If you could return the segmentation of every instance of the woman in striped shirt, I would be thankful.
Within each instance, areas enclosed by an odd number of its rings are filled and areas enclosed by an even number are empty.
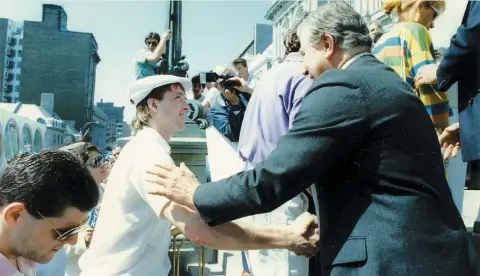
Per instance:
[[[416,88],[413,81],[419,68],[427,64],[435,64],[435,54],[429,29],[433,27],[434,21],[445,8],[445,1],[403,0],[384,0],[384,11],[398,21],[389,32],[385,33],[376,44],[373,53],[378,59],[396,71],[414,90],[424,104],[438,133],[448,126],[448,119],[451,113],[448,98],[446,93],[437,91],[432,85],[422,85]]]

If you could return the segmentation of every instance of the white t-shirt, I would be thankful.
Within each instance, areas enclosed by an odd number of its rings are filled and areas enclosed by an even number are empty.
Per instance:
[[[145,177],[145,170],[156,164],[174,163],[170,155],[170,146],[158,132],[148,127],[144,127],[124,148],[118,158],[109,176],[91,244],[88,250],[80,258],[79,265],[82,270],[81,276],[105,276],[138,275],[147,276],[168,275],[171,267],[168,253],[171,237],[171,224],[163,218],[159,218],[160,211],[168,201],[165,197],[160,200],[157,196],[147,195]]]
[[[221,92],[217,89],[214,86],[207,91],[206,97],[205,95],[205,100],[209,102],[210,108],[218,106],[224,106],[225,104],[225,102],[221,96]]]

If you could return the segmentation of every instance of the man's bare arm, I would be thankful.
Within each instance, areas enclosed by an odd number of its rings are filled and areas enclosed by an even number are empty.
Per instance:
[[[170,31],[168,30],[163,34],[159,43],[153,52],[146,57],[146,61],[149,62],[156,62],[160,61],[165,50],[165,46],[167,41],[170,39],[171,35]]]
[[[294,225],[288,226],[263,226],[237,221],[227,223],[213,227],[209,227],[196,212],[170,201],[163,209],[161,214],[181,231],[183,232],[188,239],[195,243],[222,250],[246,250],[269,249],[287,249],[300,254],[310,256],[314,254],[315,250],[315,246],[318,240],[318,235],[313,228],[309,227],[315,220],[315,216],[308,214],[304,215],[296,221]]]

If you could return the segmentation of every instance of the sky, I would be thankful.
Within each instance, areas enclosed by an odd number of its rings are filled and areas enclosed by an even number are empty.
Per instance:
[[[102,100],[126,107],[125,120],[130,121],[134,113],[134,109],[127,100],[126,89],[130,83],[134,81],[132,59],[136,52],[144,47],[144,38],[147,33],[153,31],[163,33],[166,29],[166,10],[169,2],[165,0],[125,0],[121,1],[107,0],[76,0],[54,1],[30,0],[0,0],[0,18],[10,18],[16,20],[28,20],[41,21],[43,3],[62,5],[68,16],[68,29],[72,31],[90,32],[94,34],[99,47],[100,62],[97,68],[95,95],[95,102]],[[183,5],[183,53],[190,65],[190,75],[209,70],[218,65],[228,66],[248,45],[253,38],[254,23],[271,23],[263,18],[271,5],[273,0],[214,1],[184,0]],[[435,46],[447,47],[451,37],[460,23],[466,4],[465,0],[448,0],[446,12],[435,22],[436,27],[431,32]]]
[[[93,33],[99,46],[99,53],[101,60],[97,67],[95,91],[95,102],[102,101],[113,102],[119,106],[126,106],[125,119],[127,123],[133,116],[133,109],[127,99],[126,89],[130,83],[134,81],[132,59],[136,52],[144,47],[144,38],[147,33],[153,31],[161,34],[167,29],[166,20],[168,1],[162,0],[152,0],[148,1],[134,0],[113,1],[109,0],[77,0],[55,1],[27,0],[0,0],[0,18],[7,18],[19,20],[41,21],[42,15],[42,4],[57,4],[63,6],[68,16],[67,29],[72,31],[89,32]],[[219,65],[228,66],[246,48],[253,38],[255,23],[271,23],[263,18],[271,5],[272,1],[253,0],[249,1],[209,1],[187,0],[182,2],[183,8],[183,47],[182,51],[190,65],[189,75],[204,71],[208,71]]]

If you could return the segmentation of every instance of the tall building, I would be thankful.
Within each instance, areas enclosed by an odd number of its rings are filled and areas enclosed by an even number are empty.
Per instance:
[[[41,93],[51,93],[55,95],[54,112],[65,120],[74,121],[75,128],[80,131],[85,125],[93,121],[94,94],[96,67],[100,60],[97,43],[92,33],[73,32],[67,30],[67,15],[61,6],[45,4],[43,8],[42,22],[25,21],[23,28],[23,42],[21,55],[22,59],[20,81],[20,91],[19,99],[22,103],[40,105]]]
[[[247,47],[240,53],[239,57],[244,57],[247,55],[254,55],[263,53],[272,43],[272,26],[268,24],[260,24],[258,23],[254,25],[253,39],[249,43]]]
[[[270,69],[271,65],[271,60],[269,48],[271,48],[272,40],[272,26],[268,24],[258,24],[258,23],[254,25],[253,39],[249,43],[247,47],[243,49],[239,56],[246,59],[248,65],[249,73],[253,75],[255,78],[260,79],[263,74]]]
[[[125,107],[123,105],[122,107],[114,106],[114,102],[103,102],[103,98],[101,101],[97,103],[97,107],[101,109],[107,116],[108,119],[106,125],[107,126],[106,135],[107,139],[111,138],[112,142],[117,138],[124,137],[123,133],[124,129],[124,111]]]
[[[19,100],[20,86],[20,77],[22,61],[23,29],[23,22],[17,22],[7,19],[0,19],[0,101],[10,103],[15,103]]]

